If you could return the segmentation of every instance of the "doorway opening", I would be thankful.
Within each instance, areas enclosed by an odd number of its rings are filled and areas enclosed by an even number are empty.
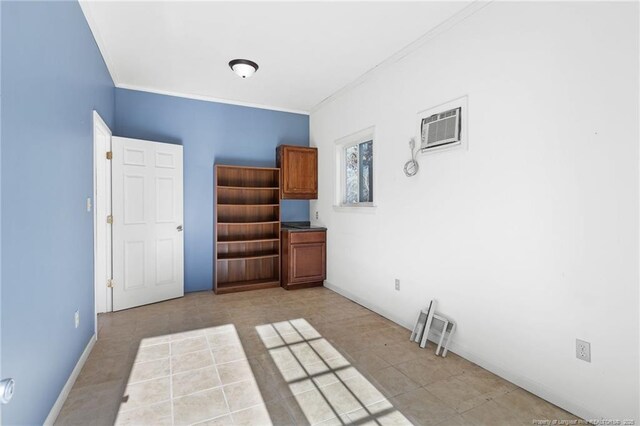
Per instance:
[[[183,146],[171,144],[112,136],[111,130],[94,110],[94,275],[96,335],[98,327],[97,314],[116,311],[183,296],[184,292],[183,184]]]

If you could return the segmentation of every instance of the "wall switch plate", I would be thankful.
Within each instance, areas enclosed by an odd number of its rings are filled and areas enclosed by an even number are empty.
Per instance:
[[[80,324],[80,317],[79,310],[77,310],[74,315],[75,326],[76,330],[79,326]]]
[[[395,289],[396,291],[400,291],[400,281],[399,279],[395,279]]]
[[[86,202],[86,210],[87,212],[91,212],[92,206],[92,201],[91,197],[87,197]]]
[[[590,343],[579,339],[576,339],[576,358],[580,359],[587,362],[591,362]]]

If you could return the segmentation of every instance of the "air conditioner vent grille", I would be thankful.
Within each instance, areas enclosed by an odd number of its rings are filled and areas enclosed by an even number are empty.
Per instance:
[[[422,119],[421,130],[421,149],[424,150],[434,147],[459,142],[460,140],[460,124],[461,108],[456,108],[426,117]]]

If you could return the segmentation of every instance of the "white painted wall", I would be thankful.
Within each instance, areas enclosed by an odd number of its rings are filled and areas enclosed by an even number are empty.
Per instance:
[[[638,3],[492,3],[491,4],[398,62],[375,71],[363,83],[321,106],[311,116],[311,139],[320,149],[320,199],[311,205],[312,217],[318,209],[321,223],[328,225],[328,285],[407,326],[411,326],[419,309],[432,297],[438,300],[440,310],[459,321],[454,351],[582,417],[639,418],[638,285],[639,234],[638,133]],[[346,212],[334,209],[334,141],[344,136],[375,124],[375,158],[378,180],[375,211]],[[469,150],[419,156],[421,170],[415,178],[405,178],[401,167],[409,159],[408,140],[416,131],[416,112],[463,95],[469,96]],[[575,338],[592,342],[592,364],[575,359]],[[395,278],[401,278],[401,292],[393,291]]]

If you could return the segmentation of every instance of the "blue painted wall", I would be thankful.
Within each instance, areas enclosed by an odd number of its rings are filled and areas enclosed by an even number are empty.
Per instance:
[[[92,214],[85,211],[85,200],[92,195],[92,110],[97,110],[116,135],[183,144],[185,157],[185,291],[207,290],[211,288],[213,247],[213,163],[274,166],[275,146],[283,144],[309,145],[308,116],[115,89],[86,21],[77,2],[23,2],[1,1],[0,18],[0,212],[0,281],[2,285],[0,305],[0,331],[2,338],[0,357],[2,376],[17,379],[17,392],[11,404],[3,407],[1,424],[42,424],[93,333],[93,233]],[[309,220],[309,207],[306,201],[283,202],[282,220]],[[74,328],[73,313],[80,309],[81,323],[79,330]]]
[[[92,213],[86,212],[85,201],[92,193],[92,110],[96,109],[112,128],[114,123],[114,86],[78,2],[2,2],[2,6],[1,147],[2,306],[2,374],[17,379],[17,390],[13,401],[2,409],[2,424],[42,424],[94,331],[93,256],[93,234]],[[80,309],[81,323],[79,330],[74,328],[74,311]]]
[[[213,163],[275,167],[275,147],[280,144],[309,145],[309,123],[307,115],[296,114],[181,98],[116,88],[116,124],[114,135],[179,144],[184,146],[185,291],[210,290],[212,286],[213,266]],[[309,201],[283,201],[281,214],[282,220],[309,220]]]

